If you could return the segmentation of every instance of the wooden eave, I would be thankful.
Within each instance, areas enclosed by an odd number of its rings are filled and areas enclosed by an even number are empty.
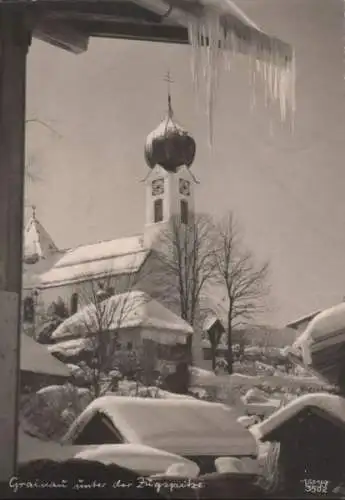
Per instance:
[[[89,37],[116,38],[134,40],[162,42],[180,44],[188,44],[187,28],[164,16],[152,11],[133,1],[127,0],[37,0],[26,5],[30,21],[33,36],[44,41],[75,53],[83,52],[87,49]]]

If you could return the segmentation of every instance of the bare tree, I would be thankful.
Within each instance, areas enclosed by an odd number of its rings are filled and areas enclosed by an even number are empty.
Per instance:
[[[268,281],[268,271],[269,267],[267,262],[260,265],[256,265],[253,254],[244,247],[238,226],[231,211],[218,225],[218,243],[217,248],[214,253],[216,266],[217,282],[225,289],[225,298],[227,313],[226,327],[228,351],[227,356],[228,371],[231,375],[233,368],[232,336],[235,328],[252,320],[256,314],[262,312],[265,307],[264,300],[269,291]]]
[[[33,166],[37,163],[34,155],[27,153],[26,158],[26,164],[25,168],[26,180],[33,183],[37,182],[42,180],[39,174],[33,170]],[[40,126],[44,128],[50,132],[56,137],[60,139],[62,137],[57,130],[48,123],[37,118],[27,118],[25,122],[26,127],[35,124]]]
[[[173,309],[186,321],[194,327],[199,318],[202,299],[206,284],[212,279],[215,270],[214,249],[214,243],[215,227],[212,220],[209,216],[201,214],[194,216],[188,224],[182,224],[179,217],[173,218],[166,230],[161,233],[155,246],[156,257],[153,273],[154,289],[153,294]],[[192,337],[187,347],[190,358],[192,353]]]
[[[141,303],[142,295],[134,293],[138,282],[138,273],[131,273],[114,279],[110,273],[100,279],[88,279],[79,286],[77,297],[80,301],[81,309],[67,320],[66,327],[73,336],[86,338],[86,349],[89,381],[94,397],[98,397],[107,389],[105,381],[115,367],[115,362],[120,350],[118,335],[119,331]]]

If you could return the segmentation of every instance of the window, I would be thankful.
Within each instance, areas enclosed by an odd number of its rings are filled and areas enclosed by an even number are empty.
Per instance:
[[[24,321],[27,322],[33,323],[34,321],[34,301],[32,297],[26,297],[24,301]]]
[[[161,222],[163,219],[163,201],[162,199],[158,199],[154,201],[154,222]]]
[[[133,349],[133,345],[132,342],[128,342],[127,345],[127,350],[131,351]]]
[[[181,217],[181,223],[184,224],[188,224],[188,203],[186,200],[182,200],[180,201]]]
[[[71,315],[75,314],[77,312],[78,308],[78,295],[77,293],[73,293],[71,297],[71,301],[70,308]]]

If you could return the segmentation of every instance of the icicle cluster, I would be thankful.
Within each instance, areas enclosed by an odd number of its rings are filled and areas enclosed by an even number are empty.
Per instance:
[[[242,54],[250,58],[250,67],[253,96],[253,103],[255,103],[255,90],[256,74],[262,78],[265,88],[265,105],[269,106],[274,102],[279,102],[281,120],[285,122],[289,115],[292,126],[295,110],[295,59],[294,54],[290,46],[275,38],[270,37],[255,27],[239,22],[235,16],[225,14],[214,9],[204,7],[202,16],[198,17],[191,16],[188,20],[188,27],[189,41],[192,47],[192,68],[194,81],[199,92],[201,83],[206,86],[207,102],[207,112],[209,123],[209,136],[212,143],[214,109],[220,72],[222,69],[230,70],[232,60],[234,55]]]

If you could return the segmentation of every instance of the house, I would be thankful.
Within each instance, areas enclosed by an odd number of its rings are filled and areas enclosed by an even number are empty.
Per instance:
[[[75,349],[79,347],[75,341],[82,340],[78,343],[80,349],[87,349],[87,341],[99,335],[110,334],[109,340],[116,337],[116,352],[138,353],[142,362],[144,373],[148,379],[161,369],[163,365],[174,365],[183,358],[183,346],[187,344],[187,340],[193,333],[192,327],[185,321],[144,292],[136,290],[130,292],[112,296],[97,305],[89,304],[60,324],[52,334],[52,340],[56,343],[48,348],[52,354],[67,350],[71,347]]]

